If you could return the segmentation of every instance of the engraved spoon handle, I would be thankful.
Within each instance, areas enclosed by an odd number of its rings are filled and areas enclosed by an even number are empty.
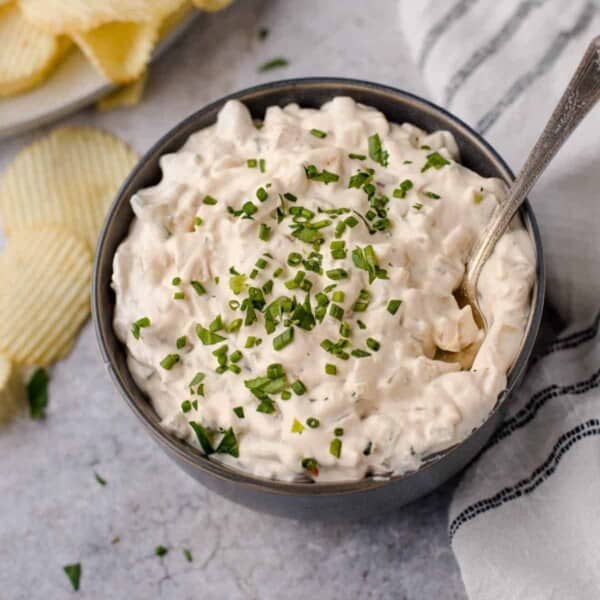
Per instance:
[[[513,183],[505,202],[498,206],[482,237],[473,249],[469,262],[463,287],[469,299],[476,300],[477,282],[482,266],[489,257],[496,243],[504,233],[513,217],[525,199],[530,190],[566,140],[600,98],[600,36],[596,36],[592,41],[560,100],[517,177]]]

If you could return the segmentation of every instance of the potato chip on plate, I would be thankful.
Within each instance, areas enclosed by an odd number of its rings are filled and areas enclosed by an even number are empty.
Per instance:
[[[127,145],[107,132],[88,127],[64,127],[57,129],[19,152],[0,179],[0,220],[8,234],[12,235],[27,227],[52,224],[61,224],[68,227],[85,239],[91,249],[95,249],[98,235],[108,207],[119,187],[139,158]]]
[[[140,101],[143,95],[147,79],[147,70],[140,77],[133,82],[125,85],[108,94],[96,102],[96,107],[103,112],[123,108],[127,108],[137,105]]]
[[[89,293],[92,265],[92,255],[85,241],[64,227],[55,226],[25,228],[9,238],[4,253],[0,255],[0,352],[19,364],[45,366],[65,356],[71,348],[79,328],[87,318],[89,311]]]
[[[72,38],[94,67],[109,81],[117,83],[128,83],[140,77],[145,70],[159,36],[160,21],[149,21],[140,23],[132,22],[114,22],[105,24],[84,32],[72,32]]]
[[[0,4],[0,96],[7,96],[26,91],[39,83],[46,78],[63,55],[70,44],[69,40],[46,32],[32,25],[24,18],[15,2]]]
[[[21,377],[19,371],[9,358],[0,353],[0,423],[3,423],[20,412],[25,405],[25,388]]]
[[[159,22],[167,15],[178,9],[184,0],[20,0],[20,6],[25,16],[34,24],[43,29],[52,33],[68,33],[88,31],[101,25],[112,22]]]

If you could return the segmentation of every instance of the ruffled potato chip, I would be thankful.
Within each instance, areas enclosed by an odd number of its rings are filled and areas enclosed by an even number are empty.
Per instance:
[[[159,22],[167,15],[177,10],[185,0],[19,0],[22,11],[28,20],[39,27],[51,33],[68,33],[88,31],[106,23],[117,22]]]
[[[8,167],[0,180],[0,219],[7,233],[12,235],[27,227],[54,224],[63,225],[68,227],[87,241],[93,250],[108,207],[119,187],[138,159],[136,153],[120,140],[106,132],[88,127],[64,127],[56,130],[22,150]]]
[[[65,356],[71,348],[79,328],[86,321],[89,311],[89,293],[92,265],[92,255],[85,241],[64,227],[48,226],[24,229],[9,238],[5,251],[0,257],[0,288],[4,291],[0,295],[0,352],[19,364],[45,366]]]
[[[109,81],[117,83],[128,83],[140,77],[145,70],[159,35],[160,21],[149,21],[140,23],[132,22],[116,22],[108,23],[84,32],[72,32],[72,38],[95,68]]]
[[[24,92],[42,82],[51,72],[70,46],[69,40],[46,32],[32,25],[24,18],[15,2],[0,4],[0,96],[8,96]]]

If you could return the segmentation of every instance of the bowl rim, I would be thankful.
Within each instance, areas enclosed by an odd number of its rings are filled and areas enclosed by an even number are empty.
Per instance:
[[[451,455],[468,442],[498,411],[525,371],[535,343],[542,316],[545,291],[545,270],[540,233],[535,215],[527,199],[519,212],[534,244],[536,256],[536,278],[532,292],[531,309],[519,352],[507,375],[507,385],[484,421],[461,441],[433,455],[415,470],[387,477],[366,477],[362,479],[336,482],[291,482],[260,477],[209,459],[197,449],[165,431],[149,413],[153,411],[152,405],[140,389],[140,398],[130,396],[111,358],[108,336],[114,337],[121,346],[112,327],[112,319],[104,319],[100,317],[107,307],[101,304],[99,287],[100,265],[115,212],[137,190],[130,190],[133,183],[148,162],[161,156],[165,146],[204,115],[215,110],[231,99],[243,101],[286,88],[305,91],[322,86],[341,86],[340,96],[355,91],[390,95],[395,101],[411,104],[421,111],[450,121],[492,161],[508,184],[515,178],[513,172],[497,151],[478,133],[458,117],[432,102],[417,95],[388,85],[351,78],[327,77],[306,77],[279,80],[245,88],[222,97],[193,112],[162,135],[141,158],[119,189],[107,213],[100,233],[93,264],[92,285],[92,317],[98,346],[105,366],[115,386],[129,407],[156,441],[171,455],[191,469],[200,469],[210,476],[245,486],[264,493],[299,496],[334,496],[361,493],[421,474],[443,459]]]

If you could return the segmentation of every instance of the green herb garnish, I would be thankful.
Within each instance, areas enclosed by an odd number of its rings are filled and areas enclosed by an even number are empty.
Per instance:
[[[421,172],[424,172],[433,167],[437,170],[441,169],[443,166],[451,164],[450,162],[437,152],[433,152],[427,156],[427,160],[424,166],[422,167]],[[428,147],[424,149],[429,149]]]
[[[376,133],[369,137],[368,140],[369,155],[371,159],[385,167],[388,165],[389,153],[383,149],[379,135]]]
[[[393,299],[389,301],[387,306],[387,310],[390,314],[395,315],[399,308],[402,302],[402,300],[397,299]]]
[[[188,549],[183,549],[182,552],[184,556],[188,562],[192,562],[193,561],[193,557],[191,551]]]
[[[337,458],[340,458],[342,445],[342,441],[338,438],[334,438],[330,443],[330,447],[329,450],[332,455]]]
[[[411,180],[405,178],[399,185],[399,187],[394,190],[392,194],[394,198],[398,198],[402,199],[405,198],[406,194],[409,190],[413,188],[413,184]]]
[[[339,179],[339,175],[328,171],[324,169],[323,171],[319,172],[316,166],[311,164],[305,167],[305,172],[308,179],[314,181],[322,182],[326,184],[333,182],[337,182]]]
[[[176,341],[176,345],[177,349],[181,349],[185,347],[187,343],[187,336],[183,335],[185,336],[178,337]]]
[[[48,387],[49,377],[47,371],[42,368],[37,368],[27,383],[26,389],[31,419],[44,419],[45,413],[48,403]]]
[[[277,351],[281,350],[292,342],[294,338],[294,327],[290,327],[284,331],[284,332],[277,336],[273,340],[273,348]]]
[[[202,284],[199,281],[193,280],[190,283],[193,288],[197,294],[198,295],[203,295],[207,292],[206,291]]]
[[[318,129],[313,128],[313,129],[310,130],[310,134],[314,136],[314,137],[321,138],[321,139],[326,137],[327,135],[327,133]]]
[[[179,354],[169,354],[163,358],[160,362],[160,366],[166,370],[171,370],[173,366],[179,362],[180,358]]]
[[[234,414],[235,413],[238,418],[245,418],[244,408],[242,406],[238,406],[234,408],[233,409]]]
[[[209,329],[207,329],[200,325],[197,325],[196,330],[197,335],[204,345],[213,345],[225,340],[226,338],[214,332]]]
[[[285,67],[289,65],[289,63],[287,59],[280,57],[278,57],[264,63],[259,67],[259,72],[264,72],[269,71],[273,69]]]
[[[94,475],[96,480],[101,486],[105,486],[107,483],[107,481],[101,476],[98,473],[94,472]]]
[[[152,323],[148,317],[143,317],[133,322],[131,332],[135,339],[140,339],[140,329],[149,327]]]
[[[328,375],[337,375],[337,369],[336,365],[329,363],[328,362],[325,366],[325,373]]]
[[[165,546],[161,545],[158,545],[155,549],[155,554],[160,557],[161,557],[165,556],[168,552],[168,550]]]
[[[74,590],[78,591],[80,587],[80,581],[82,569],[80,563],[65,565],[63,569],[69,580]]]
[[[218,201],[213,197],[209,195],[206,195],[203,199],[203,204],[208,205],[216,205]]]

